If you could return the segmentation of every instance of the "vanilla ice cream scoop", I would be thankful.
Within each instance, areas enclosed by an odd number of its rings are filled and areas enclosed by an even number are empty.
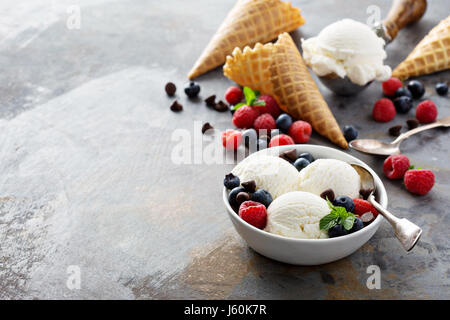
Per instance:
[[[300,185],[299,190],[319,195],[328,189],[332,189],[336,197],[345,195],[353,199],[359,197],[359,192],[361,188],[360,176],[352,166],[344,161],[333,159],[317,159],[305,168],[300,171]]]
[[[329,238],[327,232],[319,229],[319,223],[321,218],[329,214],[331,210],[325,200],[318,196],[308,192],[296,191],[283,194],[271,203],[267,211],[268,216],[267,219],[266,231],[275,234],[287,237],[307,239]]]
[[[391,74],[391,68],[383,64],[383,60],[387,57],[386,53],[384,49],[385,41],[376,34],[369,26],[351,19],[344,19],[329,25],[322,30],[319,35],[302,41],[303,57],[307,65],[319,76],[336,75],[342,78],[347,77],[352,83],[363,86],[374,80],[384,81],[390,78]]]
[[[241,182],[253,180],[255,181],[257,189],[263,189],[269,192],[274,199],[287,192],[298,190],[300,181],[300,175],[296,168],[285,160],[274,156],[254,156],[244,160],[235,167],[232,171],[233,174],[239,177]]]

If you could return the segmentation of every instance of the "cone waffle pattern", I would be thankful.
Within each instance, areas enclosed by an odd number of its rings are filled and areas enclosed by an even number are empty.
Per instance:
[[[396,67],[391,75],[402,80],[412,77],[432,73],[450,68],[450,16],[443,20],[428,33],[419,43],[406,59]]]
[[[225,76],[243,86],[247,86],[262,93],[274,96],[283,110],[298,119],[308,121],[317,132],[343,148],[347,149],[348,145],[331,111],[323,98],[309,72],[297,48],[289,34],[282,33],[275,44],[270,43],[263,45],[258,43],[254,48],[245,47],[243,52],[237,47],[233,52],[233,56],[228,56],[224,69]]]
[[[239,0],[230,12],[188,75],[190,80],[223,64],[227,55],[231,54],[234,48],[242,48],[247,45],[252,46],[259,42],[266,43],[276,38],[280,33],[294,30],[306,22],[301,15],[299,9],[292,7],[291,3],[283,2],[279,0]]]

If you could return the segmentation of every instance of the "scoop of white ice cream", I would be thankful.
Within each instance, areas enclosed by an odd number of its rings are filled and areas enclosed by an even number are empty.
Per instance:
[[[319,195],[324,191],[331,188],[333,191],[336,197],[346,195],[353,199],[358,197],[361,184],[359,175],[353,167],[346,162],[334,159],[317,159],[305,168],[300,171],[300,190]]]
[[[308,192],[296,191],[283,194],[271,203],[267,211],[268,215],[267,220],[267,225],[265,230],[271,233],[287,237],[309,239],[328,238],[327,232],[319,229],[319,223],[321,218],[330,213],[330,209],[325,200],[316,195]]]
[[[299,190],[300,175],[296,168],[285,160],[274,156],[257,156],[255,157],[247,158],[236,166],[232,171],[233,174],[239,177],[241,182],[253,180],[255,181],[257,189],[263,189],[269,192],[274,199],[283,194],[292,191]]]
[[[318,36],[302,41],[303,57],[306,62],[318,76],[325,76],[333,73],[342,78],[346,76],[354,83],[360,85],[364,85],[373,80],[384,81],[390,78],[391,74],[391,69],[388,65],[383,65],[383,60],[387,57],[384,47],[385,41],[376,35],[374,31],[367,25],[350,19],[344,19],[329,25],[322,30]]]

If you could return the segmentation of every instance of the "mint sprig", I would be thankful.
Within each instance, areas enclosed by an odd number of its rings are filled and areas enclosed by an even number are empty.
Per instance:
[[[320,220],[319,227],[322,230],[328,230],[337,225],[342,225],[346,230],[350,230],[353,226],[355,219],[356,215],[352,213],[347,211],[344,207],[339,206],[335,206],[331,203],[327,196],[326,200],[328,205],[331,210],[330,214],[326,215]]]
[[[248,87],[244,87],[243,90],[245,101],[237,104],[231,109],[236,110],[245,105],[252,106],[265,106],[266,104],[264,100],[259,100],[260,92],[256,90],[253,90]]]

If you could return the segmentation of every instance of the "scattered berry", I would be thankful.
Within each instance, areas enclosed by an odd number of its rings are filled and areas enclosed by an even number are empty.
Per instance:
[[[262,204],[267,208],[271,203],[273,201],[272,197],[269,192],[263,189],[259,189],[252,194],[251,199],[253,201],[258,202]]]
[[[239,210],[239,216],[245,221],[256,228],[263,229],[265,228],[267,221],[267,211],[265,206],[259,203],[252,201],[245,201],[240,205]]]
[[[303,158],[298,158],[293,164],[298,171],[300,171],[309,165],[310,163],[307,159]]]
[[[285,145],[289,145],[294,144],[294,140],[289,136],[285,134],[280,134],[270,139],[269,147],[280,146]]]
[[[244,96],[242,89],[239,88],[234,86],[232,86],[228,88],[225,93],[225,99],[229,104],[234,105],[239,103],[243,100]]]
[[[301,153],[298,158],[304,158],[310,162],[310,163],[314,161],[315,160],[313,156],[309,153],[305,152],[306,153]]]
[[[265,106],[257,106],[256,108],[259,112],[260,114],[267,113],[271,114],[274,119],[277,119],[281,112],[280,108],[277,102],[272,96],[266,95],[261,95],[258,100],[261,100],[266,102]]]
[[[244,192],[245,192],[245,189],[243,187],[239,186],[231,190],[228,196],[228,200],[231,206],[237,207],[237,203],[236,198],[239,193]]]
[[[272,115],[268,113],[264,113],[257,117],[253,124],[254,129],[257,131],[262,130],[266,130],[266,132],[270,132],[271,130],[276,128],[276,125],[275,120],[272,116]]]
[[[396,98],[394,101],[394,105],[398,113],[402,113],[404,114],[408,112],[412,108],[413,104],[412,98],[411,98],[407,96],[403,96]]]
[[[353,213],[361,217],[361,216],[370,211],[375,219],[378,214],[378,212],[374,206],[368,201],[361,199],[357,198],[353,199],[353,200],[355,207]]]
[[[230,190],[235,188],[239,186],[240,184],[240,178],[231,173],[230,173],[226,175],[224,179],[224,186],[228,189]]]
[[[333,204],[336,206],[344,207],[347,211],[348,212],[353,212],[355,205],[353,201],[350,197],[346,196],[339,196],[334,200]]]
[[[437,93],[440,95],[446,95],[448,92],[448,86],[446,82],[439,82],[441,83],[437,83],[435,88]]]
[[[338,237],[347,235],[349,233],[341,224],[337,224],[328,230],[328,234],[330,238]]]
[[[255,147],[256,145],[257,138],[257,134],[255,130],[251,128],[246,130],[245,129],[242,133],[242,136],[244,144],[247,147],[251,147],[249,146]]]
[[[413,170],[408,170],[405,174],[404,178],[404,182],[406,189],[412,193],[420,195],[424,195],[428,193],[432,188],[434,184],[435,180],[434,174],[431,170],[421,169],[411,169]]]
[[[393,77],[388,80],[383,82],[382,81],[382,86],[384,94],[389,97],[393,96],[398,89],[401,88],[402,88],[402,82],[397,78]]]
[[[234,125],[238,128],[242,128],[243,129],[252,127],[254,122],[259,115],[259,114],[253,107],[245,105],[236,110],[233,116],[233,120],[232,121]]]
[[[375,121],[382,122],[388,122],[392,120],[395,116],[396,114],[396,110],[392,101],[386,98],[382,98],[377,101],[374,106],[372,113],[372,115]]]
[[[239,206],[244,202],[250,200],[250,196],[249,193],[245,192],[239,192],[236,197],[236,202]]]
[[[406,88],[402,87],[402,88],[397,89],[394,95],[395,98],[397,98],[402,96],[406,96],[412,98],[412,95],[410,91]]]
[[[397,125],[392,127],[388,129],[388,131],[391,136],[395,136],[395,137],[399,136],[402,128],[402,125]]]
[[[416,128],[419,126],[419,122],[415,119],[410,119],[406,121],[407,125],[409,130]]]
[[[200,87],[198,83],[191,81],[185,86],[184,90],[186,94],[189,98],[193,98],[197,97],[200,91]]]
[[[242,142],[242,134],[241,132],[236,130],[231,129],[222,133],[222,142],[223,146],[227,149],[234,150],[238,148]]]
[[[354,221],[353,227],[348,231],[351,233],[353,233],[362,229],[363,229],[364,225],[363,221],[360,218],[356,217]]]
[[[425,91],[425,89],[423,85],[420,81],[416,80],[413,80],[409,82],[407,86],[408,90],[411,92],[412,96],[414,99],[418,99],[422,97],[424,95]]]
[[[165,87],[165,90],[168,96],[174,96],[176,91],[176,85],[174,83],[170,82],[168,82]]]
[[[350,125],[346,125],[345,127],[344,125],[343,132],[344,136],[347,141],[351,141],[357,138],[358,134],[358,132],[354,126]]]
[[[290,115],[286,114],[281,114],[276,120],[276,124],[277,128],[286,133],[289,129],[293,121]]]
[[[404,155],[392,155],[385,159],[383,166],[383,171],[385,176],[390,179],[399,179],[403,178],[404,174],[408,170],[410,166],[410,162],[408,158]]]
[[[293,122],[289,129],[289,134],[293,139],[295,143],[307,143],[310,138],[312,132],[312,128],[310,124],[307,122],[300,120]]]
[[[438,113],[436,106],[433,101],[429,100],[425,100],[418,105],[416,109],[416,117],[420,123],[430,123],[435,121]]]

